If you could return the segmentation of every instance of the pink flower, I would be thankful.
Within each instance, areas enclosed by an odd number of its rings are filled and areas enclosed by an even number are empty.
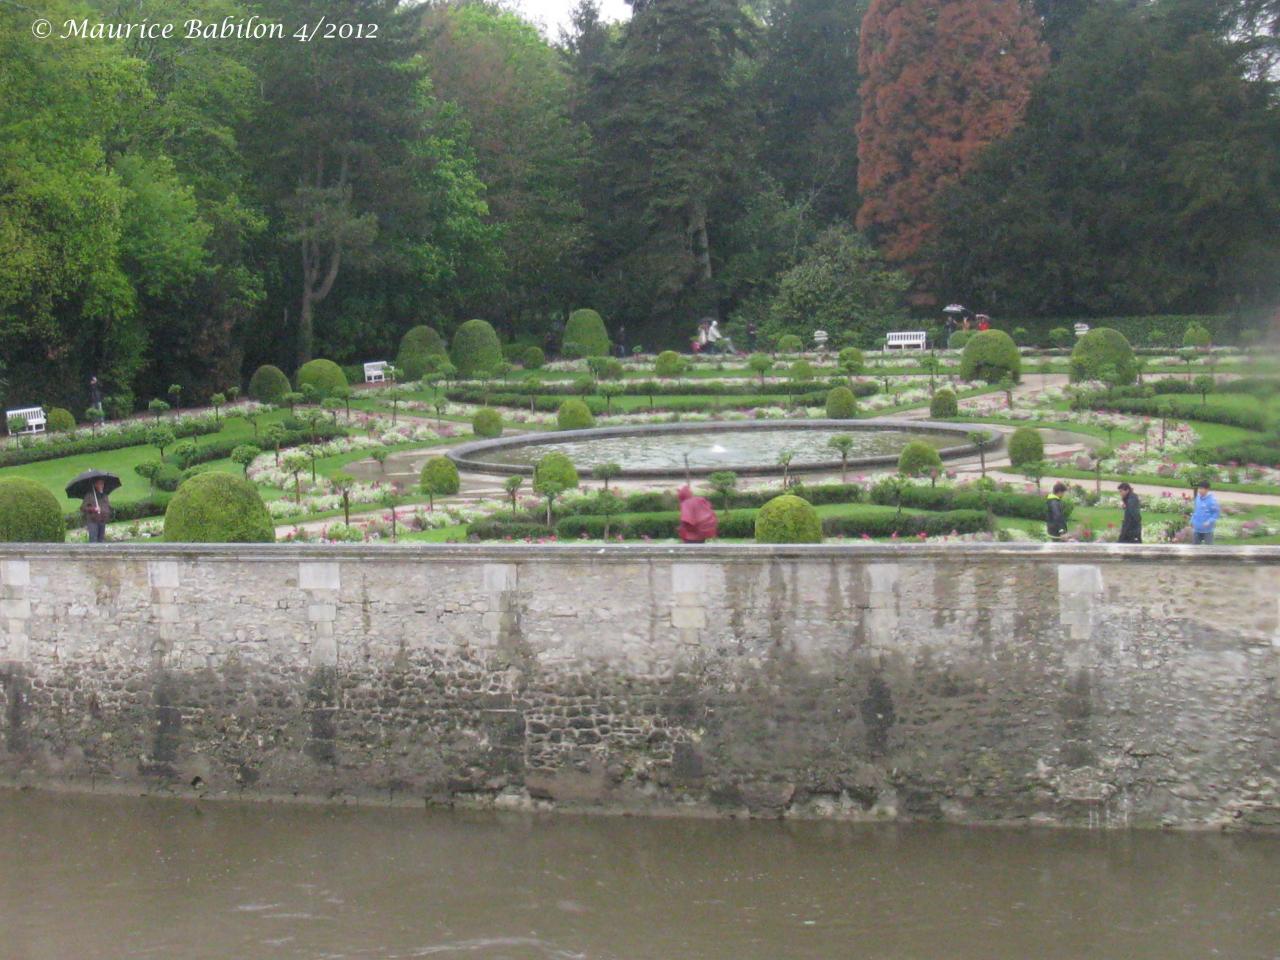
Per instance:
[[[861,536],[862,539],[867,540],[871,540],[871,536],[868,533],[864,532]]]

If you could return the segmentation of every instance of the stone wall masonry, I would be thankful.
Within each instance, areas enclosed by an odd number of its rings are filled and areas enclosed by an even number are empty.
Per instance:
[[[0,784],[239,797],[268,797],[775,816],[1033,822],[1098,826],[1280,825],[1280,549],[949,544],[786,547],[377,546],[0,546]]]

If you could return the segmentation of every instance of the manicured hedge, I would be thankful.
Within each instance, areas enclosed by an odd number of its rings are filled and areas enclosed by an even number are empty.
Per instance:
[[[1198,396],[1168,395],[1157,397],[1108,397],[1104,394],[1096,394],[1085,400],[1091,409],[1158,417],[1167,409],[1169,416],[1178,419],[1216,423],[1260,431],[1268,430],[1269,422],[1264,410],[1241,410],[1217,405],[1212,402],[1202,404]]]
[[[66,527],[58,500],[42,485],[24,477],[8,477],[0,479],[0,542],[61,542],[65,540]]]
[[[821,543],[823,534],[822,524],[812,505],[802,498],[791,494],[783,494],[772,499],[757,511],[754,532],[757,543],[776,544]]]
[[[0,452],[0,467],[16,466],[77,455],[101,452],[148,444],[147,432],[155,423],[149,420],[144,423],[140,421],[117,433],[73,436],[58,434],[33,442],[31,446],[10,448]],[[210,420],[185,418],[167,421],[177,438],[200,436],[218,432],[221,426]]]
[[[281,399],[291,388],[288,378],[278,367],[268,364],[264,364],[257,369],[250,379],[248,390],[248,396],[263,403],[279,403]]]
[[[217,438],[189,449],[177,448],[165,458],[184,470],[195,465],[228,458],[236,447],[246,443],[245,437]],[[318,423],[314,431],[293,418],[287,418],[281,422],[285,428],[285,434],[280,446],[281,450],[313,442],[313,435],[319,442],[348,435],[347,430],[328,421]],[[274,451],[274,446],[266,443],[264,438],[255,443],[264,451]]]
[[[935,511],[984,510],[984,496],[981,490],[973,487],[943,487],[933,488],[920,485],[909,485],[904,488],[901,495],[902,507]],[[995,515],[1031,519],[1043,519],[1045,515],[1045,501],[1039,494],[1026,494],[1001,491],[992,491],[986,494],[986,504]],[[870,502],[894,506],[894,498],[889,488],[877,486],[870,490]],[[1064,501],[1064,508],[1069,516],[1073,506],[1070,501]]]
[[[296,384],[299,391],[309,384],[321,399],[331,396],[337,391],[349,386],[347,379],[341,368],[331,360],[317,358],[306,363],[296,372]]]
[[[921,532],[928,536],[945,536],[954,533],[962,534],[988,531],[993,527],[986,513],[978,510],[956,510],[939,513],[890,515],[892,514],[869,514],[829,517],[823,519],[823,533],[828,536],[859,537],[865,535],[872,537],[889,537],[896,534],[900,537],[918,536]]]
[[[112,504],[112,523],[152,518],[163,515],[171,496],[161,493],[147,499]],[[78,529],[84,525],[83,515],[77,509],[64,513],[64,521],[67,529]]]
[[[170,501],[165,514],[164,539],[169,542],[202,543],[225,542],[273,542],[275,538],[272,521],[257,489],[242,477],[222,472],[207,472],[192,477],[184,483]]]
[[[1213,343],[1223,345],[1239,343],[1241,333],[1249,327],[1244,318],[1232,315],[1152,315],[1093,318],[1021,318],[1001,319],[1001,326],[1010,329],[1021,326],[1027,329],[1029,342],[1042,347],[1050,345],[1050,332],[1056,328],[1066,328],[1070,333],[1076,322],[1084,322],[1092,328],[1106,327],[1118,330],[1134,345],[1142,347],[1181,348],[1186,329],[1194,322],[1209,330]]]
[[[851,386],[838,377],[829,382],[817,379],[787,383],[769,383],[762,386],[755,380],[744,380],[740,383],[702,383],[694,382],[678,384],[654,380],[652,391],[645,386],[646,381],[630,380],[614,384],[618,395],[635,396],[737,396],[784,395],[788,393],[821,395],[824,403],[827,392],[834,386],[846,387],[857,397],[870,397],[881,391],[879,385],[871,380],[855,381]],[[520,392],[526,402],[530,393],[536,396],[572,396],[581,393],[574,382],[540,382],[530,390]],[[449,390],[447,394],[450,398],[482,394],[479,388],[463,386]],[[460,398],[457,402],[471,402]]]

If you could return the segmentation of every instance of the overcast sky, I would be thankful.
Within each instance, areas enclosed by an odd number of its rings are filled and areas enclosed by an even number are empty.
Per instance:
[[[561,27],[568,28],[570,12],[578,0],[515,0],[515,4],[528,18],[543,27],[545,35],[552,41],[558,40]],[[601,15],[604,20],[620,20],[629,17],[630,9],[624,0],[600,0]]]

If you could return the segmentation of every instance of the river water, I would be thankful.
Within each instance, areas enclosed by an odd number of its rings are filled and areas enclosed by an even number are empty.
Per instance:
[[[466,958],[470,960],[781,960],[807,958],[982,960],[1280,958],[1280,837],[673,820],[187,802],[0,792],[0,957],[6,960],[341,958]]]

